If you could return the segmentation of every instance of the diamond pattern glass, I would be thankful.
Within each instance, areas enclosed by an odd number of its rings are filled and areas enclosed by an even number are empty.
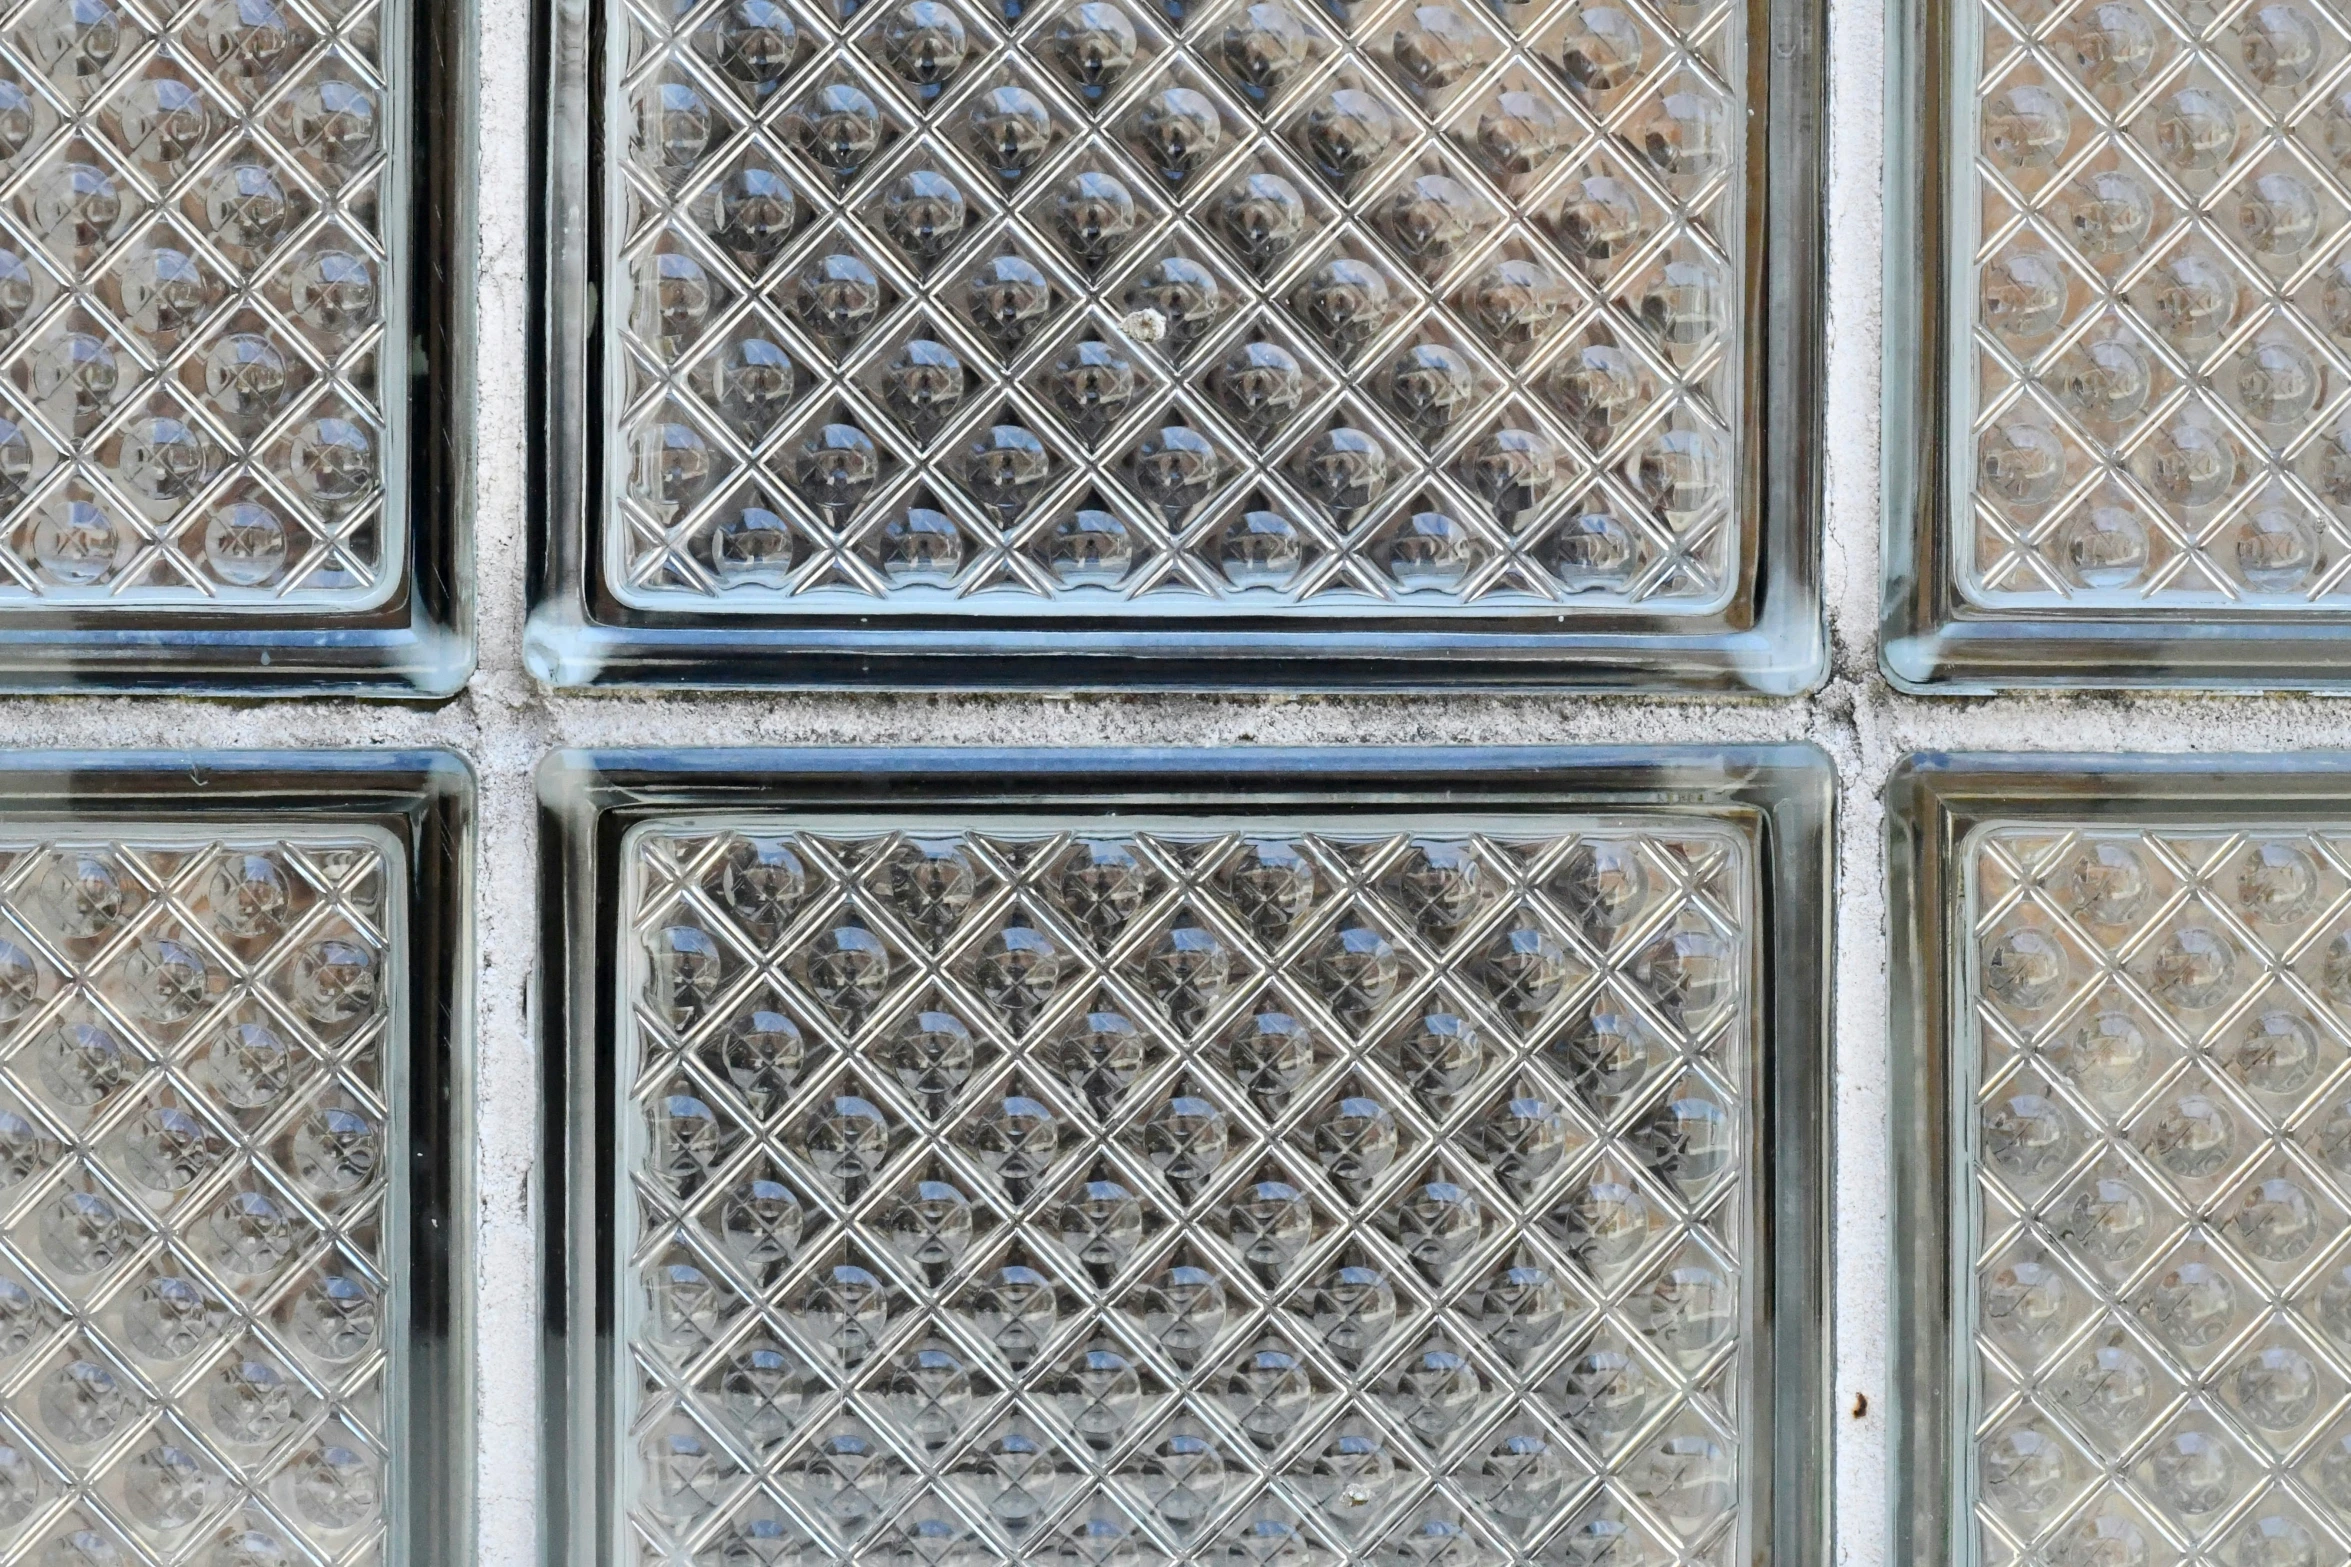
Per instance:
[[[2067,5],[1979,1],[1962,7],[1972,128],[1963,163],[1955,155],[1950,246],[1967,284],[1951,303],[1968,322],[1967,370],[1953,390],[1951,439],[1973,456],[1953,466],[1956,569],[1971,597],[1995,607],[2342,608],[2351,564],[2351,431],[2342,404],[2351,376],[2351,193],[2343,160],[2351,141],[2351,8],[2330,0],[2226,6],[2123,0]]]
[[[607,366],[620,432],[609,448],[609,578],[632,605],[715,610],[1252,615],[1287,605],[1375,613],[1414,606],[1719,608],[1739,559],[1744,9],[1733,0],[1560,0],[1500,7],[1372,4],[1326,12],[1276,0],[1160,10],[1123,0],[987,8],[946,0],[824,11],[771,0],[639,0],[610,13]]]
[[[2351,828],[2330,826],[2107,828],[2084,821],[1984,828],[1966,851],[1965,1046],[1956,1054],[1968,1171],[1952,1195],[1969,1455],[1961,1468],[1980,1561],[2277,1562],[2342,1558],[2351,1540],[2351,1261],[2344,1245],[2351,1194],[2351,932]]]
[[[617,1010],[613,1290],[617,1548],[658,1560],[1677,1562],[1746,1556],[1742,1506],[1767,1428],[1741,1380],[1758,1346],[1755,861],[1743,834],[1693,817],[1414,818],[858,817],[822,813],[653,819],[619,848],[619,961],[599,979]]]
[[[398,588],[408,535],[401,490],[407,328],[401,238],[406,207],[404,0],[26,0],[0,9],[0,607],[353,611],[381,605]]]
[[[0,1561],[94,1567],[136,1563],[383,1560],[403,1479],[402,1433],[391,1427],[406,1386],[406,1170],[400,1036],[402,869],[383,834],[348,830],[221,830],[156,821],[0,839]]]

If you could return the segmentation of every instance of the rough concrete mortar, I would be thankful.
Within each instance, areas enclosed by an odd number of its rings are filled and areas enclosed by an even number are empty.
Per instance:
[[[476,522],[481,670],[461,699],[434,712],[321,703],[241,705],[172,700],[70,699],[0,702],[0,745],[85,748],[447,745],[469,756],[480,773],[479,937],[480,1559],[488,1567],[524,1567],[536,1558],[536,1278],[531,1200],[536,1145],[537,1054],[525,1000],[536,932],[532,771],[558,745],[1038,744],[1057,745],[1663,744],[1808,739],[1829,752],[1843,779],[1839,838],[1834,1277],[1837,1555],[1841,1563],[1874,1564],[1886,1559],[1885,1288],[1888,1171],[1882,786],[1894,763],[1913,749],[2252,751],[2351,746],[2351,703],[2304,698],[2057,697],[1921,701],[1892,694],[1875,675],[1879,500],[1882,9],[1877,0],[1832,5],[1827,587],[1836,665],[1832,681],[1810,700],[1779,703],[1481,696],[1320,699],[885,697],[574,697],[549,695],[526,677],[520,661],[526,528],[535,520],[524,477],[529,139],[527,0],[482,0],[480,369]]]

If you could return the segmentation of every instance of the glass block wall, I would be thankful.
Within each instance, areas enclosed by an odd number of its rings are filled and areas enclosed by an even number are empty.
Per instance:
[[[1950,65],[1959,87],[1947,175],[1953,359],[1949,398],[1951,569],[1969,601],[1991,609],[2342,610],[2351,562],[2351,432],[2341,401],[2351,381],[2351,95],[2351,12],[2317,1],[2236,6],[2121,0],[2069,5],[1972,1],[1953,12]]]
[[[10,607],[353,611],[381,604],[399,587],[407,550],[403,423],[410,354],[404,305],[408,83],[406,0],[200,0],[24,0],[0,10],[0,617]]]
[[[1180,820],[884,821],[813,815],[660,820],[632,831],[621,854],[617,1179],[614,1539],[663,1560],[1727,1561],[1749,1550],[1740,1503],[1768,1425],[1742,1380],[1758,1324],[1754,867],[1742,836],[1691,820]]]
[[[2337,828],[2111,830],[2084,823],[1987,828],[1966,852],[1965,993],[1953,1146],[1969,1152],[1951,1232],[1960,1307],[1954,1482],[1973,1508],[1974,1561],[2281,1562],[2338,1559],[2351,1541],[2351,1272],[2343,1236],[2351,1199],[2351,1113],[2344,1101],[2351,1005],[2351,938],[2341,933],[2351,841]]]
[[[950,0],[802,9],[773,0],[613,6],[605,24],[604,333],[604,573],[623,603],[678,612],[1210,615],[1722,609],[1744,567],[1742,333],[1747,283],[1746,6],[1738,0],[1460,5],[1137,4],[1095,0],[984,8]]]
[[[30,838],[18,827],[0,836],[0,1560],[52,1567],[402,1560],[406,1432],[394,1428],[409,1374],[401,866],[386,842],[366,833],[91,823]]]

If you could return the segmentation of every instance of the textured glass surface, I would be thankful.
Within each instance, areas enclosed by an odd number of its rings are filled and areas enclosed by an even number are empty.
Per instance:
[[[1956,573],[1963,592],[1986,606],[2343,608],[2351,562],[2351,46],[2351,7],[2338,0],[2219,5],[2182,0],[1968,1],[1955,14],[1953,70],[1975,89],[1959,112],[1950,199],[1953,339],[1965,344],[1951,392]]]
[[[2064,825],[1986,829],[1967,853],[1970,947],[1954,1144],[1975,1154],[1952,1196],[1960,1317],[1960,1480],[1983,1561],[2272,1564],[2343,1560],[2351,1545],[2351,1060],[2351,829],[2070,831]]]
[[[783,0],[629,0],[608,7],[606,385],[605,573],[624,603],[705,611],[1201,614],[1720,610],[1738,581],[1746,219],[1745,6],[1737,0],[1539,0],[1525,4],[1142,3],[1132,0],[798,6]]]
[[[1664,1563],[1746,1559],[1740,1500],[1761,1430],[1740,1389],[1755,1317],[1752,867],[1743,837],[1683,819],[1422,819],[912,822],[768,816],[639,827],[624,848],[617,1266],[622,1531],[648,1559],[710,1561]]]
[[[402,131],[404,0],[23,0],[0,8],[0,605],[347,609],[382,601],[398,586],[406,525],[385,476],[402,470],[397,410],[406,385],[401,260],[392,244],[405,208]]]
[[[383,1559],[399,1477],[400,1435],[386,1429],[402,1377],[402,1124],[396,1029],[398,861],[372,836],[96,826],[39,838],[0,833],[0,1561],[66,1567],[145,1563],[369,1562]]]

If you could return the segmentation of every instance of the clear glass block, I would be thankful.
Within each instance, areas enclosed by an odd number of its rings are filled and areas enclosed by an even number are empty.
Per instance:
[[[1767,407],[1750,301],[1764,266],[1770,68],[1751,43],[1776,8],[1747,0],[1555,0],[1487,5],[911,0],[885,5],[658,1],[609,7],[579,53],[599,60],[600,96],[576,89],[608,152],[599,167],[558,172],[559,206],[575,184],[593,225],[564,256],[611,306],[582,317],[577,390],[599,423],[554,425],[581,471],[555,478],[580,499],[582,612],[618,624],[703,628],[711,650],[843,648],[830,634],[857,625],[896,649],[918,632],[1010,653],[1109,625],[1140,658],[1275,630],[1326,656],[1341,634],[1514,637],[1543,622],[1552,659],[1634,625],[1693,644],[1756,629]],[[544,618],[537,656],[575,678],[623,678]],[[1764,684],[1809,666],[1795,610],[1755,668]],[[577,160],[558,105],[558,156]]]
[[[2105,0],[2083,4],[1967,2],[1914,9],[1910,87],[1928,101],[1919,138],[1920,222],[1895,224],[1889,244],[1904,257],[1893,318],[1941,350],[1900,356],[1893,396],[1918,421],[1916,466],[1896,489],[1895,524],[1921,530],[1890,559],[1909,614],[1889,637],[1888,665],[1907,681],[2250,679],[2265,663],[2296,684],[2342,679],[2341,651],[2302,663],[2306,645],[2341,646],[2351,614],[2351,432],[2341,397],[2351,377],[2351,147],[2351,6],[2328,0],[2221,6],[2172,0]],[[2161,657],[2202,622],[2255,647]],[[2035,635],[2064,639],[2054,673],[2021,644]],[[1920,81],[1924,58],[1939,46],[1948,82]]]
[[[600,1260],[574,1281],[611,1299],[612,1331],[586,1350],[609,1396],[610,1471],[569,1481],[604,1536],[661,1561],[790,1556],[793,1560],[1663,1562],[1748,1556],[1771,1536],[1772,1258],[1766,1243],[1763,863],[1750,830],[1724,815],[1525,810],[983,811],[670,810],[608,837],[613,961],[594,984],[615,1027],[593,1157],[610,1163]]]
[[[1937,802],[1912,816],[1914,844],[1948,822],[1950,920],[1939,932],[1953,997],[1947,1076],[1901,1114],[1896,1135],[1929,1135],[1952,1152],[1947,1171],[1916,1171],[1899,1210],[1920,1234],[1904,1286],[1910,1327],[1912,1440],[1916,1560],[2202,1562],[2338,1560],[2351,1548],[2351,1255],[2345,1249],[2351,1183],[2351,832],[2338,775],[2264,778],[2258,763],[2220,764],[2208,783],[2143,767],[2114,780],[2064,760],[1985,765],[1967,758],[1917,768],[1906,792]],[[1896,1014],[1923,1020],[1934,1002],[1922,986]]]
[[[377,817],[391,795],[462,811],[453,759],[392,758],[343,774],[340,808],[301,798],[338,764],[294,757],[211,762],[187,757],[176,786],[125,757],[92,766],[61,791],[40,757],[0,761],[0,1560],[85,1567],[192,1562],[427,1560],[467,1527],[469,1487],[417,1441],[448,1442],[469,1428],[463,1303],[446,1290],[450,1175],[425,1171],[411,1149],[448,1162],[452,1052],[412,1005],[435,994],[447,968],[412,961],[420,937],[447,941],[463,929],[414,878],[419,821]]]
[[[10,659],[0,680],[88,683],[58,669],[76,653],[124,684],[155,663],[156,632],[237,644],[249,661],[275,641],[288,649],[246,676],[268,683],[382,679],[449,688],[451,608],[423,603],[415,564],[445,550],[438,470],[448,406],[415,390],[447,367],[451,310],[417,291],[418,245],[444,246],[451,234],[423,210],[452,196],[428,164],[444,137],[413,122],[448,85],[418,67],[453,19],[412,16],[409,0],[24,0],[0,9],[0,590],[0,629],[68,633],[64,658],[47,648]],[[412,646],[320,651],[318,633],[402,627]],[[233,678],[234,656],[215,652],[193,677]]]

